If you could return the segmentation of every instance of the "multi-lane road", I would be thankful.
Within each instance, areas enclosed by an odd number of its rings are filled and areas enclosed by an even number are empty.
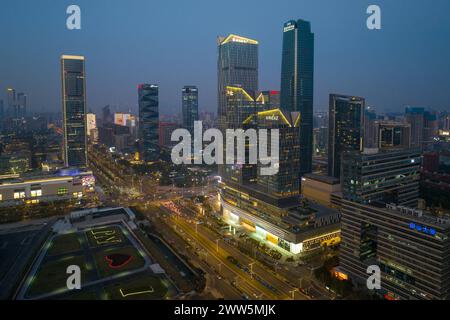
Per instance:
[[[299,292],[298,285],[293,284],[279,275],[267,269],[234,247],[228,244],[220,238],[213,232],[202,225],[196,225],[191,223],[181,215],[171,212],[166,219],[166,224],[175,229],[185,240],[191,244],[198,255],[202,255],[209,265],[213,266],[222,279],[230,281],[245,294],[243,296],[252,299],[307,299],[307,297]]]

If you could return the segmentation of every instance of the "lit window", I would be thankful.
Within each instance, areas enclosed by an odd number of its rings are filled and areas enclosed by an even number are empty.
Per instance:
[[[21,199],[25,198],[25,192],[23,191],[17,191],[15,192],[14,193],[14,199]]]
[[[31,190],[31,197],[38,197],[42,196],[42,190],[40,189],[36,190]]]
[[[76,198],[82,198],[83,194],[82,192],[73,192],[73,197]]]

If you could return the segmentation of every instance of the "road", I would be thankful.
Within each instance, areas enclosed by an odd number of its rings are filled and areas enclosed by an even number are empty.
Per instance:
[[[227,278],[234,277],[234,282],[246,292],[250,292],[252,297],[261,297],[271,299],[292,299],[293,289],[295,299],[306,299],[308,298],[299,292],[297,287],[292,285],[286,280],[268,270],[240,251],[221,240],[217,241],[217,235],[207,228],[199,224],[196,229],[193,224],[189,223],[183,218],[174,214],[170,214],[167,223],[180,231],[188,242],[195,242],[197,249],[209,260],[210,264],[214,262],[223,274],[228,270]],[[230,256],[236,258],[240,266],[239,267],[226,258]]]

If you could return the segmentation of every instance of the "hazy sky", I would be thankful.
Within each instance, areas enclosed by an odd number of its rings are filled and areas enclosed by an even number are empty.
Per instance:
[[[0,99],[4,98],[7,86],[11,86],[28,94],[30,104],[33,111],[60,109],[60,71],[59,58],[62,53],[86,55],[88,108],[96,111],[107,104],[137,110],[137,83],[156,83],[160,85],[160,108],[162,113],[176,113],[181,109],[181,89],[183,85],[198,85],[201,111],[206,110],[216,111],[216,61],[217,57],[216,36],[234,33],[260,40],[259,57],[260,89],[279,89],[281,59],[282,25],[286,20],[302,18],[310,21],[315,35],[315,110],[327,110],[328,94],[332,92],[362,96],[380,111],[402,111],[405,105],[417,105],[442,110],[450,110],[450,0],[293,0],[229,0],[225,1],[209,0],[174,1],[170,0],[1,0],[0,17]],[[66,30],[66,7],[74,3],[81,7],[82,29],[73,31]],[[382,11],[382,30],[369,31],[366,26],[368,4],[378,4]]]

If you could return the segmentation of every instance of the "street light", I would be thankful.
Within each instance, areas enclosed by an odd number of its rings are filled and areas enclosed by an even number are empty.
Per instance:
[[[253,277],[253,264],[256,262],[253,262],[249,264],[250,270],[250,275],[252,279]]]
[[[296,289],[298,288],[294,288],[294,289],[289,291],[292,295],[292,300],[295,300],[295,292],[300,290]]]
[[[221,239],[216,239],[216,252],[219,252],[219,240]]]

